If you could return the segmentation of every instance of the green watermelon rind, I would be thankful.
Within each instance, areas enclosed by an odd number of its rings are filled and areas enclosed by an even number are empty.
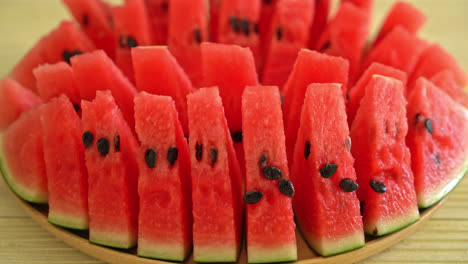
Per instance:
[[[392,222],[396,222],[398,224],[391,224],[389,220],[385,221],[388,223],[379,224],[380,226],[381,227],[377,228],[378,232],[374,234],[375,225],[367,225],[365,224],[364,230],[366,234],[371,236],[374,237],[380,237],[398,231],[407,227],[420,220],[420,215],[416,205],[414,210],[409,210],[409,212],[397,218],[393,218]],[[382,232],[381,233],[382,227],[381,229],[382,225],[386,228],[383,228],[386,231]],[[387,227],[389,224],[391,227]]]
[[[225,246],[225,247],[213,245],[213,246],[197,246],[195,245],[193,254],[193,258],[195,262],[213,263],[224,262],[236,262],[238,258],[239,254],[239,248],[233,249],[233,247]]]
[[[120,249],[129,249],[134,247],[137,243],[136,244],[136,239],[132,239],[131,237],[126,237],[125,239],[125,235],[120,234],[100,233],[90,230],[89,242],[93,244]],[[133,236],[130,233],[129,236]],[[121,237],[123,238],[118,238]]]
[[[248,246],[247,251],[249,252],[247,253],[248,259],[248,263],[261,263],[284,262],[297,261],[297,246],[295,240],[293,244],[287,245],[282,245],[279,247],[264,249],[257,247]]]
[[[89,223],[87,217],[81,217],[55,213],[56,214],[51,214],[49,208],[48,222],[57,226],[69,229],[82,230],[87,230],[89,227]]]
[[[3,137],[0,133],[0,170],[3,177],[10,188],[17,196],[24,200],[32,203],[41,204],[48,204],[48,193],[35,193],[30,191],[19,183],[14,180],[13,174],[9,168],[7,164],[5,155],[3,152],[3,143],[2,141]]]
[[[137,255],[140,257],[162,260],[171,261],[183,262],[188,256],[191,250],[185,250],[183,245],[170,245],[162,243],[152,243],[139,241],[138,244]],[[176,248],[179,247],[179,249]]]

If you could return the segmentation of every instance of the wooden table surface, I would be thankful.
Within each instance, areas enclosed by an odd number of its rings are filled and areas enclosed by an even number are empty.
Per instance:
[[[468,179],[465,179],[450,195],[447,201],[431,219],[412,235],[398,244],[362,262],[369,263],[468,263]],[[102,263],[66,245],[45,231],[29,218],[16,203],[6,188],[4,181],[0,180],[0,263],[64,263],[68,264],[87,263]],[[63,19],[70,19],[69,15],[59,0],[0,0],[0,78],[4,77],[21,57],[42,35],[47,33]],[[429,20],[421,34],[426,40],[439,42],[456,57],[464,68],[468,71],[468,37],[467,32],[468,20],[465,16],[468,11],[468,0],[413,0],[412,2],[428,15]],[[375,0],[376,4],[373,19],[373,32],[377,28],[393,0]]]

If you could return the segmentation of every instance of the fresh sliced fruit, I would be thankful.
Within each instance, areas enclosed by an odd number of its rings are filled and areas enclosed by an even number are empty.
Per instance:
[[[461,104],[467,108],[468,108],[468,96],[460,85],[458,84],[454,74],[451,70],[444,70],[434,75],[430,80],[434,84],[450,96],[454,100]]]
[[[174,102],[170,97],[152,95],[142,92],[135,97],[135,109],[136,131],[141,144],[137,156],[139,171],[138,193],[140,198],[139,203],[138,256],[175,261],[183,261],[191,251],[192,245],[192,225],[190,163],[189,153],[187,143],[177,116],[177,112]]]
[[[213,42],[217,42],[218,31],[219,23],[219,19],[221,7],[223,0],[209,0],[209,13],[210,19],[209,23],[210,37],[210,41]]]
[[[419,208],[427,208],[441,200],[455,187],[468,171],[468,110],[457,103],[440,89],[424,78],[420,78],[416,82],[415,86],[408,99],[408,119],[409,131],[406,141],[411,151],[411,162],[415,180],[415,185]]]
[[[81,121],[69,99],[65,95],[61,95],[53,100],[41,107],[42,138],[44,149],[44,157],[47,176],[47,181],[49,194],[48,199],[49,206],[48,217],[49,222],[63,227],[75,229],[88,229],[88,178],[85,162],[84,148],[82,140],[82,132],[83,130]]]
[[[260,53],[262,54],[265,50],[267,45],[267,41],[266,41],[268,33],[269,32],[272,19],[274,11],[276,7],[278,0],[271,0],[263,1],[265,0],[261,1],[260,2],[260,15],[259,20],[257,26],[258,32],[260,36]],[[263,59],[264,58],[260,58],[260,63]]]
[[[137,155],[138,143],[112,96],[111,91],[97,91],[96,97],[92,102],[82,101],[83,143],[85,147],[85,155],[88,174],[89,236],[90,242],[111,247],[128,249],[136,245],[137,239],[138,217],[138,195],[137,191],[138,175]]]
[[[169,10],[169,6],[170,0],[145,0],[145,2],[151,28],[151,37],[154,45],[167,45],[168,24]]]
[[[0,81],[0,131],[4,130],[12,123],[25,111],[35,106],[40,104],[42,101],[37,95],[17,82],[12,79],[7,78]]]
[[[293,182],[297,192],[293,200],[297,222],[309,246],[322,256],[329,256],[352,250],[364,246],[364,234],[359,202],[355,192],[359,187],[356,181],[356,174],[353,166],[354,160],[350,151],[351,143],[344,104],[340,84],[312,84],[308,87],[301,116],[301,123],[294,153],[294,163],[292,169]]]
[[[311,24],[308,45],[309,49],[315,49],[317,42],[325,28],[328,22],[328,18],[331,6],[331,0],[315,0],[314,12],[313,21]]]
[[[241,174],[229,133],[221,99],[217,88],[203,88],[187,96],[189,128],[190,133],[189,140],[189,145],[191,164],[192,190],[193,218],[193,239],[194,247],[193,254],[195,262],[235,262],[239,254],[243,219],[242,190]]]
[[[153,47],[142,47],[132,49],[133,66],[135,71],[135,77],[138,90],[159,95],[171,96],[175,102],[178,113],[178,117],[183,128],[184,134],[188,136],[188,130],[187,111],[186,96],[194,91],[194,89],[188,77],[176,60],[165,46],[155,46]]]
[[[419,215],[415,190],[413,173],[411,169],[411,159],[410,152],[405,143],[405,139],[408,129],[408,125],[406,117],[406,100],[403,94],[403,84],[395,79],[378,75],[374,75],[366,87],[365,95],[362,100],[351,129],[352,153],[355,160],[355,167],[359,188],[357,192],[363,211],[364,230],[368,235],[381,236],[393,232],[409,225],[419,220]]]
[[[246,202],[246,230],[248,263],[280,262],[297,260],[297,252],[294,217],[290,198],[294,193],[294,188],[289,179],[289,174],[285,143],[284,128],[282,116],[280,94],[277,86],[252,86],[245,88],[242,99],[243,142],[246,155],[245,159],[246,173],[246,193],[243,198]],[[261,192],[263,199],[254,203],[247,201],[251,192]]]

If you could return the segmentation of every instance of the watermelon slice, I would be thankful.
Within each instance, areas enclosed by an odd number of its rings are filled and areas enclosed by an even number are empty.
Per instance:
[[[46,168],[49,194],[48,198],[49,206],[48,220],[52,223],[61,226],[76,229],[88,229],[88,181],[82,137],[83,128],[79,116],[77,115],[71,102],[64,94],[41,107],[41,116],[45,164]]]
[[[114,58],[115,54],[115,46],[116,40],[113,31],[113,20],[107,9],[100,0],[62,0],[66,5],[75,19],[81,26],[81,27],[87,35],[93,42],[95,44],[96,48],[104,50],[110,58]]]
[[[406,102],[403,92],[403,84],[395,79],[378,75],[374,75],[366,87],[366,92],[351,128],[352,153],[355,158],[355,167],[359,185],[358,196],[363,203],[363,219],[365,232],[370,235],[381,236],[400,229],[418,220],[419,216],[416,195],[414,188],[414,180],[410,165],[411,159],[409,150],[405,144],[405,139],[408,129],[406,114]]]
[[[98,91],[95,98],[92,102],[82,101],[83,143],[86,149],[85,153],[88,176],[89,230],[89,240],[93,243],[118,248],[130,248],[136,245],[137,239],[138,211],[138,195],[137,191],[138,167],[136,159],[137,155],[138,144],[118,107],[115,102],[110,91]]]
[[[188,128],[187,113],[186,96],[194,90],[189,78],[165,46],[155,46],[157,47],[138,48],[132,49],[133,66],[135,70],[135,76],[138,90],[148,92],[154,94],[170,96],[174,99],[178,113],[178,116],[184,132],[188,137]]]
[[[427,20],[426,15],[421,11],[409,3],[401,1],[397,1],[392,7],[382,25],[380,31],[377,36],[373,44],[373,46],[377,45],[382,39],[397,26],[401,26],[407,30],[411,34],[416,35],[421,28],[423,27]]]
[[[7,78],[0,81],[0,131],[4,130],[12,123],[25,111],[41,103],[42,101],[39,97],[30,90],[24,87],[20,84],[12,79]]]
[[[445,50],[438,44],[430,44],[424,51],[421,55],[414,70],[412,74],[409,83],[411,87],[419,77],[432,78],[436,74],[441,71],[446,70],[452,71],[457,82],[460,86],[465,87],[468,81],[468,76],[467,74],[452,55]]]
[[[351,144],[347,122],[344,102],[341,92],[340,84],[311,84],[307,90],[301,117],[301,123],[294,153],[294,163],[292,171],[293,181],[296,188],[296,195],[293,200],[297,221],[308,244],[318,253],[323,256],[329,256],[352,250],[364,246],[364,234],[359,202],[355,192],[359,186],[356,182],[356,174],[353,167],[354,160],[350,151]]]
[[[65,94],[75,106],[75,109],[79,109],[81,98],[78,91],[77,84],[74,73],[70,65],[64,62],[60,62],[55,64],[45,64],[40,66],[33,71],[37,83],[37,87],[39,94],[43,101],[47,102],[51,99],[60,95],[61,94]]]
[[[313,15],[313,9],[314,5],[312,0],[297,1],[295,0],[279,0],[275,9],[267,36],[265,40],[265,62],[262,77],[262,83],[265,85],[278,85],[281,89],[286,82],[296,60],[298,53],[301,49],[306,47],[309,36],[309,30]]]
[[[54,30],[40,40],[25,56],[14,68],[10,74],[11,78],[14,79],[24,86],[36,92],[37,92],[36,83],[32,70],[41,64],[48,63],[52,64],[61,61],[70,62],[71,57],[86,52],[92,51],[94,46],[84,33],[71,22],[67,21],[64,21]]]
[[[139,179],[138,191],[140,199],[138,249],[139,256],[176,261],[183,261],[189,253],[192,247],[192,223],[190,169],[190,161],[188,147],[179,122],[174,102],[170,97],[151,95],[143,92],[135,97],[135,109],[136,129],[141,145],[138,153]]]
[[[193,237],[194,249],[193,254],[195,262],[235,262],[239,254],[243,216],[241,175],[225,118],[221,99],[217,88],[203,88],[187,96],[190,137],[189,138],[189,145],[191,164],[192,190],[193,218]]]
[[[322,35],[318,41],[316,49],[327,54],[335,56],[340,56],[348,60],[350,65],[349,74],[349,84],[352,85],[358,77],[361,61],[362,54],[369,31],[370,23],[370,13],[356,6],[349,2],[343,2],[340,6],[335,16],[331,19]]]
[[[176,58],[182,67],[187,73],[192,82],[195,87],[201,87],[203,82],[201,62],[201,53],[200,44],[204,41],[208,40],[208,25],[206,13],[206,0],[171,0],[171,7],[169,11],[169,18],[168,41],[169,49]]]
[[[166,45],[167,43],[168,26],[169,6],[169,0],[145,0],[145,2],[151,28],[151,37],[153,41],[153,44],[160,45]]]
[[[288,161],[291,166],[292,163],[293,153],[299,127],[301,110],[304,100],[307,86],[312,83],[337,83],[342,84],[343,96],[346,94],[346,88],[348,80],[348,73],[349,65],[348,61],[342,58],[335,57],[304,49],[299,52],[298,57],[284,89],[285,93],[283,106],[284,118],[285,122],[286,146],[288,154]]]
[[[260,34],[260,43],[261,53],[265,51],[267,41],[266,41],[268,33],[270,30],[271,21],[273,16],[274,10],[276,9],[277,1],[279,0],[266,0],[268,1],[263,0],[260,4],[261,4],[260,9],[260,15],[259,20],[257,25],[259,36]]]
[[[209,0],[209,15],[210,19],[209,23],[210,37],[210,41],[213,42],[217,42],[218,31],[219,25],[219,19],[221,7],[223,1],[221,0]]]
[[[112,12],[115,22],[114,31],[116,35],[117,42],[116,43],[116,52],[115,63],[122,71],[132,83],[135,83],[134,73],[133,69],[131,53],[131,48],[138,46],[146,46],[151,45],[152,41],[151,42],[150,25],[148,15],[143,0],[126,0],[124,5],[113,8]]]
[[[48,197],[47,180],[43,149],[41,119],[40,121],[41,107],[35,107],[25,112],[5,130],[0,135],[0,169],[6,182],[15,193],[24,200],[35,203],[47,203]]]
[[[258,24],[260,17],[260,0],[223,0],[220,9],[218,30],[216,39],[219,43],[228,44],[234,44],[250,48],[256,60],[258,61],[260,40],[258,29]]]
[[[96,91],[109,89],[112,93],[127,122],[132,129],[134,128],[134,111],[133,98],[136,93],[136,89],[115,65],[111,59],[102,51],[95,51],[90,53],[74,57],[71,60],[72,66],[77,82],[78,90],[82,99],[87,100],[93,100],[96,95]]]
[[[408,118],[409,132],[406,140],[411,152],[412,167],[415,179],[415,185],[419,208],[426,208],[438,202],[455,187],[468,171],[468,110],[457,103],[441,90],[424,78],[419,78],[408,100]]]
[[[308,46],[311,49],[315,49],[317,42],[325,28],[328,22],[328,18],[331,6],[331,0],[315,0],[314,13],[313,21],[310,28],[310,33],[309,37]]]
[[[294,190],[289,180],[289,174],[285,143],[284,128],[282,117],[281,102],[278,87],[270,86],[246,87],[242,98],[243,138],[244,149],[246,154],[246,193],[243,198],[247,202],[246,209],[246,230],[248,263],[257,263],[292,261],[297,260],[297,252],[294,217],[291,200]],[[259,201],[248,201],[249,195],[252,191],[261,193],[264,197]]]
[[[450,70],[445,70],[436,74],[432,77],[430,81],[450,96],[454,100],[461,104],[467,108],[468,108],[468,96],[460,85],[456,81],[454,73]]]
[[[404,94],[406,94],[407,73],[382,64],[376,63],[372,63],[369,67],[362,75],[354,87],[349,91],[349,97],[347,107],[348,123],[351,125],[357,112],[360,105],[360,100],[364,97],[365,93],[365,89],[368,84],[372,79],[373,75],[380,75],[393,78],[398,80],[402,82],[404,90]]]
[[[403,71],[410,75],[415,68],[419,58],[424,50],[427,44],[410,33],[401,26],[396,26],[393,30],[388,33],[378,44],[370,50],[363,62],[362,69],[367,69],[373,62],[377,62]]]

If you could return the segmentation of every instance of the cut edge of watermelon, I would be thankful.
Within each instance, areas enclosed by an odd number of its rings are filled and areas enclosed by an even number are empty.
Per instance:
[[[24,200],[29,202],[41,204],[48,204],[48,192],[39,192],[31,191],[20,183],[16,181],[13,176],[12,178],[12,173],[7,164],[5,155],[3,152],[3,144],[2,140],[3,136],[0,132],[0,171],[3,177],[10,188],[15,194]]]
[[[168,243],[164,241],[155,241],[141,240],[141,238],[138,242],[137,256],[141,257],[155,259],[170,261],[174,261],[181,262],[185,260],[190,252],[190,248],[187,247],[181,243]]]
[[[283,262],[297,261],[297,247],[295,241],[289,245],[280,245],[277,247],[269,247],[267,248],[259,246],[249,246],[248,251],[248,263],[260,263]]]
[[[58,226],[71,229],[82,230],[87,230],[89,227],[88,215],[73,215],[63,212],[55,212],[57,211],[52,212],[49,210],[48,218],[48,222],[57,226]]]
[[[319,239],[313,239],[314,236],[308,234],[303,230],[301,230],[304,239],[310,248],[312,248],[315,252],[324,257],[334,256],[339,254],[361,248],[365,246],[365,238],[364,234],[362,230],[358,230],[355,232],[342,237],[338,239],[329,239],[320,241]]]
[[[409,210],[406,213],[399,216],[384,220],[373,223],[369,221],[364,225],[364,229],[365,233],[374,237],[379,237],[384,235],[389,234],[404,228],[420,220],[419,210]],[[374,231],[377,230],[377,232]]]
[[[121,232],[117,233],[111,232],[99,232],[95,230],[89,233],[89,239],[90,243],[109,247],[123,249],[129,249],[135,246],[137,242],[136,239],[137,236],[128,232],[121,233]]]
[[[214,263],[215,262],[236,262],[238,258],[239,253],[238,251],[239,247],[237,245],[235,246],[228,244],[223,245],[199,245],[194,248],[193,255],[193,260],[196,262]]]

